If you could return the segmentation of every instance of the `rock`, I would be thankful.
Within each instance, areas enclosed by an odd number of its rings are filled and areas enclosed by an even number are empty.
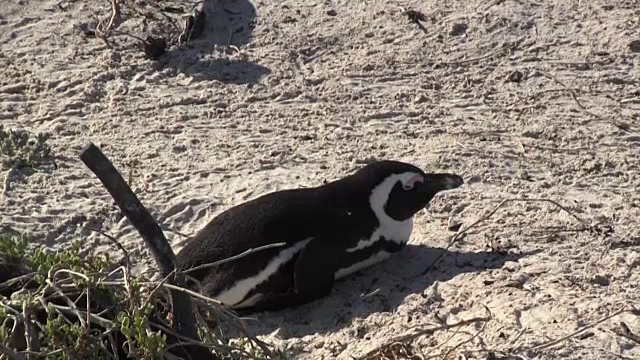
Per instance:
[[[595,275],[591,280],[592,283],[598,285],[604,286],[608,286],[610,285],[610,281],[609,278],[601,275]]]
[[[449,35],[454,36],[459,36],[465,34],[468,28],[467,24],[463,22],[459,22],[453,24],[449,33]]]
[[[516,70],[510,74],[508,79],[510,82],[519,83],[523,80],[524,76],[523,73],[517,70]]]

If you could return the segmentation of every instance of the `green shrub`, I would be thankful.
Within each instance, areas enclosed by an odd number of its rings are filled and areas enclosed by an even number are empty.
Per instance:
[[[50,136],[40,133],[36,135],[24,130],[7,130],[0,124],[0,160],[3,168],[35,168],[39,166],[50,162],[51,148],[46,142]]]
[[[166,334],[159,330],[152,330],[150,321],[168,328],[166,317],[167,302],[166,291],[160,284],[138,276],[133,278],[126,267],[113,263],[107,254],[99,256],[85,256],[81,254],[81,241],[75,242],[69,249],[54,251],[38,248],[30,250],[26,237],[16,233],[0,232],[0,268],[4,266],[17,276],[6,282],[0,274],[0,295],[8,283],[21,285],[7,297],[0,296],[0,345],[17,352],[25,350],[24,346],[18,349],[15,342],[25,344],[24,331],[13,334],[16,322],[23,323],[23,319],[28,318],[36,334],[30,340],[33,350],[43,355],[47,359],[113,359],[113,354],[122,349],[132,359],[160,359],[166,351],[167,339]],[[285,353],[265,354],[252,338],[231,341],[222,337],[220,330],[198,323],[203,340],[223,359],[274,358],[284,358]],[[236,317],[223,309],[214,309],[214,313],[223,314],[215,320],[238,321]]]

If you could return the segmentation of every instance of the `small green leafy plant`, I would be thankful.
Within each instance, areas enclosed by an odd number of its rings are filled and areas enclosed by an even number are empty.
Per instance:
[[[133,277],[127,267],[113,262],[107,253],[100,256],[82,255],[80,241],[75,242],[68,249],[53,251],[40,248],[30,249],[28,238],[17,233],[0,230],[0,349],[14,351],[16,356],[28,351],[42,355],[42,358],[58,360],[77,359],[112,359],[124,356],[134,359],[162,359],[168,350],[167,335],[158,326],[168,328],[166,291],[160,282],[154,282],[139,276]],[[218,327],[214,327],[198,322],[199,331],[205,341],[220,359],[283,359],[287,356],[281,351],[264,351],[265,345],[256,346],[257,339],[249,337],[234,342],[224,338]],[[224,310],[214,309],[213,313],[221,314],[218,319],[233,323],[234,328],[241,326],[236,316]]]
[[[44,164],[50,163],[51,147],[46,143],[50,136],[42,133],[34,134],[25,130],[16,130],[6,129],[0,124],[0,161],[4,169],[15,168],[35,168]]]

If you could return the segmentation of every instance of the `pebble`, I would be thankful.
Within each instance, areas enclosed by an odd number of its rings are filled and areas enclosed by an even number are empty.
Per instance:
[[[462,22],[458,22],[453,24],[449,33],[449,35],[454,36],[459,36],[465,34],[468,28],[467,24]]]
[[[592,278],[591,282],[598,285],[604,286],[608,286],[610,285],[610,281],[607,277],[600,275],[596,275]]]

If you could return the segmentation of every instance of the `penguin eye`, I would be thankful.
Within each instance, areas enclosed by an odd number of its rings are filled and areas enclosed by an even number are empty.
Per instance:
[[[404,190],[412,190],[417,183],[422,183],[424,182],[424,178],[420,175],[415,175],[414,177],[410,178],[407,182],[402,185]]]

